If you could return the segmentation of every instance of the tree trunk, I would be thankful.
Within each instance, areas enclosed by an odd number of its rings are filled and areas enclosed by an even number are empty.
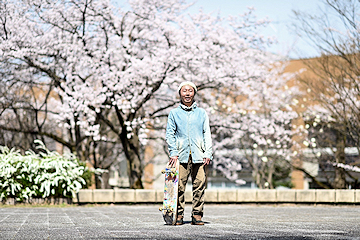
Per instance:
[[[269,187],[270,189],[274,189],[273,180],[273,176],[275,169],[275,159],[272,159],[270,163],[270,165],[268,171],[268,176],[267,180],[268,178]]]
[[[111,189],[111,187],[109,183],[110,173],[110,171],[106,171],[108,172],[104,172],[102,175],[103,184],[102,187],[104,189]]]
[[[262,189],[263,188],[261,182],[262,176],[260,172],[260,169],[254,164],[252,164],[253,170],[253,175],[255,179],[255,182],[258,187],[258,188]]]
[[[129,179],[130,187],[132,189],[143,189],[142,177],[143,173],[143,167],[141,163],[140,150],[140,144],[138,136],[135,132],[136,130],[133,131],[133,134],[130,139],[128,139],[127,134],[127,132],[123,130],[121,134],[121,139],[123,146],[124,152],[126,156],[127,162],[127,171]]]
[[[345,151],[346,137],[342,132],[338,131],[337,136],[336,150],[335,157],[336,163],[341,163],[345,164]],[[335,167],[335,177],[333,187],[336,189],[346,189],[346,179],[345,170],[342,168]]]
[[[103,183],[103,181],[102,176],[98,175],[95,175],[95,185],[96,189],[102,189]]]

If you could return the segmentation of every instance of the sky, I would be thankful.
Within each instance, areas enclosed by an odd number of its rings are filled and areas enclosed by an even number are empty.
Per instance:
[[[297,10],[316,14],[322,1],[320,0],[187,0],[187,2],[195,2],[195,4],[188,9],[189,13],[197,13],[201,7],[205,13],[212,13],[215,15],[219,14],[220,16],[225,18],[230,15],[236,16],[245,12],[246,12],[248,7],[254,7],[255,11],[254,12],[258,19],[268,18],[272,22],[259,33],[267,37],[275,37],[278,41],[267,49],[270,52],[291,58],[292,59],[297,59],[301,57],[306,58],[313,57],[317,55],[315,50],[311,47],[309,43],[298,37],[290,27],[294,16],[292,10]],[[125,0],[114,0],[117,4],[115,5],[122,7],[126,6]]]
[[[272,36],[277,39],[277,43],[267,49],[268,51],[295,59],[302,57],[312,57],[316,56],[316,51],[304,40],[296,36],[293,29],[291,30],[290,26],[293,21],[293,15],[292,10],[297,10],[315,14],[321,5],[321,0],[197,0],[193,6],[188,11],[195,13],[201,8],[207,13],[213,12],[215,14],[219,14],[223,17],[230,15],[236,16],[236,15],[244,13],[247,9],[247,7],[254,7],[255,9],[254,13],[260,20],[266,17],[272,22],[260,33],[266,36]]]

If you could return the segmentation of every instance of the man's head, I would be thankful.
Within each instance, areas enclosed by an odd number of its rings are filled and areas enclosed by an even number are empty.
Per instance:
[[[194,97],[197,91],[197,89],[194,83],[190,82],[184,82],[182,83],[181,83],[178,89],[180,97],[182,103],[187,106],[191,106],[194,101]]]

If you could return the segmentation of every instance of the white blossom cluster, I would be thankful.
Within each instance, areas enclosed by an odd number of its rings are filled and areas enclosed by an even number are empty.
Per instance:
[[[65,154],[62,156],[58,153],[54,151],[49,151],[40,141],[36,140],[40,152],[37,154],[30,150],[25,153],[25,155],[21,155],[19,151],[14,149],[10,149],[0,145],[0,201],[10,197],[14,197],[19,201],[27,200],[36,197],[40,197],[44,198],[56,195],[68,197],[80,190],[86,183],[82,176],[85,170],[85,166],[80,166],[74,155],[70,154]]]
[[[356,172],[360,172],[360,168],[359,167],[346,164],[340,163],[333,163],[334,168],[335,167],[342,168],[348,171]]]

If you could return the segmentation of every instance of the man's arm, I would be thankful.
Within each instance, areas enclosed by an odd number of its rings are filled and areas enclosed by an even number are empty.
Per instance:
[[[205,120],[203,125],[204,143],[205,150],[204,157],[204,164],[207,165],[209,164],[212,158],[212,145],[211,132],[209,123],[209,119],[207,114],[205,111]]]
[[[169,164],[174,166],[178,158],[178,151],[176,141],[175,133],[177,128],[174,119],[172,112],[170,112],[167,123],[166,132],[166,141],[168,145],[168,149],[170,154],[170,157]]]

